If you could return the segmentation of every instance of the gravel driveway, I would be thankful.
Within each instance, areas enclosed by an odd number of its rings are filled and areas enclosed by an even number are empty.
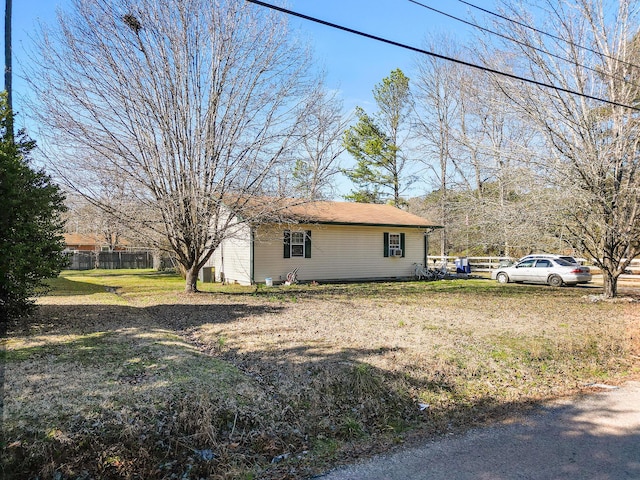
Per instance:
[[[510,423],[471,431],[464,435],[430,442],[420,447],[406,450],[389,456],[378,457],[369,462],[336,470],[320,478],[324,480],[427,480],[452,479],[461,480],[536,479],[580,480],[589,479],[640,479],[640,381],[635,381],[618,388],[609,388],[605,385],[593,387],[600,392],[550,403],[535,412]]]

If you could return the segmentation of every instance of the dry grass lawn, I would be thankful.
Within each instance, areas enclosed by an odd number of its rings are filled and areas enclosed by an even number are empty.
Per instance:
[[[596,288],[552,288],[544,286],[502,285],[485,280],[247,288],[207,285],[209,293],[181,295],[181,280],[170,275],[145,272],[69,272],[53,283],[52,294],[41,298],[38,314],[11,326],[5,344],[4,429],[3,462],[7,478],[230,478],[238,479],[307,478],[337,464],[420,438],[445,434],[488,422],[504,420],[541,400],[588,390],[593,383],[618,383],[640,373],[640,292],[629,291],[626,300],[615,302],[592,301]]]

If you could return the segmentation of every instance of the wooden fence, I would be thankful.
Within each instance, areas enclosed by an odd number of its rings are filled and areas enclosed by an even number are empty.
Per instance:
[[[442,265],[446,260],[447,264],[447,269],[450,271],[456,271],[456,259],[465,258],[468,260],[470,266],[471,272],[486,272],[498,267],[501,262],[509,261],[513,261],[514,259],[507,257],[501,257],[497,256],[493,257],[470,257],[442,256],[428,256],[428,260],[431,267],[434,264],[438,266]]]
[[[516,258],[495,256],[493,257],[462,257],[463,258],[467,258],[472,271],[481,272],[488,272],[500,266],[501,262],[512,261],[518,260]],[[428,256],[428,259],[430,266],[434,264],[440,266],[445,260],[447,263],[447,267],[449,271],[456,271],[456,267],[455,260],[461,257],[449,256]],[[633,259],[628,268],[628,273],[635,274],[640,274],[640,258]],[[585,263],[590,265],[590,263],[583,259],[579,258],[578,259],[581,263]],[[597,272],[596,267],[590,266],[592,272]]]
[[[131,252],[127,251],[105,252],[91,252],[77,251],[68,254],[69,262],[68,269],[75,270],[87,270],[96,268],[111,269],[140,269],[153,268],[153,254],[148,251]]]

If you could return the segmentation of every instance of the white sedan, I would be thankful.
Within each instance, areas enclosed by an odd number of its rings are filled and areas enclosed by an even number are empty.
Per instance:
[[[518,263],[512,266],[505,267],[501,267],[491,272],[491,278],[496,280],[501,283],[518,282],[525,282],[547,284],[556,287],[564,285],[574,285],[582,283],[587,283],[592,280],[592,276],[588,267],[576,265],[559,258],[529,258]]]

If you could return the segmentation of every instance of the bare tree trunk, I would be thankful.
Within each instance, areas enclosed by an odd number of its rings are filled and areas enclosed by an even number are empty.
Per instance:
[[[613,298],[617,296],[617,285],[619,276],[613,274],[608,270],[602,270],[603,278],[603,293],[604,297],[609,298]]]
[[[185,293],[194,293],[198,292],[197,285],[198,276],[199,272],[199,268],[196,268],[196,265],[194,265],[186,271],[185,277]]]
[[[456,65],[444,64],[436,59],[424,57],[418,62],[418,73],[416,81],[415,107],[417,127],[416,131],[418,139],[426,153],[425,158],[434,159],[426,164],[428,170],[434,173],[433,190],[438,193],[437,209],[440,222],[444,228],[440,232],[440,253],[443,257],[448,254],[449,244],[450,217],[449,192],[450,165],[453,161],[450,148],[452,139],[452,134],[457,117],[459,104],[459,99],[461,95],[459,70]],[[444,48],[453,49],[451,45],[446,44]]]
[[[154,250],[153,255],[153,269],[159,272],[162,268],[162,258],[160,253],[158,250]]]
[[[440,202],[440,215],[443,227],[441,231],[441,256],[444,257],[448,254],[448,231],[449,227],[448,208],[448,193],[447,176],[448,154],[448,150],[445,146],[440,162],[441,171],[440,174],[441,181]]]

